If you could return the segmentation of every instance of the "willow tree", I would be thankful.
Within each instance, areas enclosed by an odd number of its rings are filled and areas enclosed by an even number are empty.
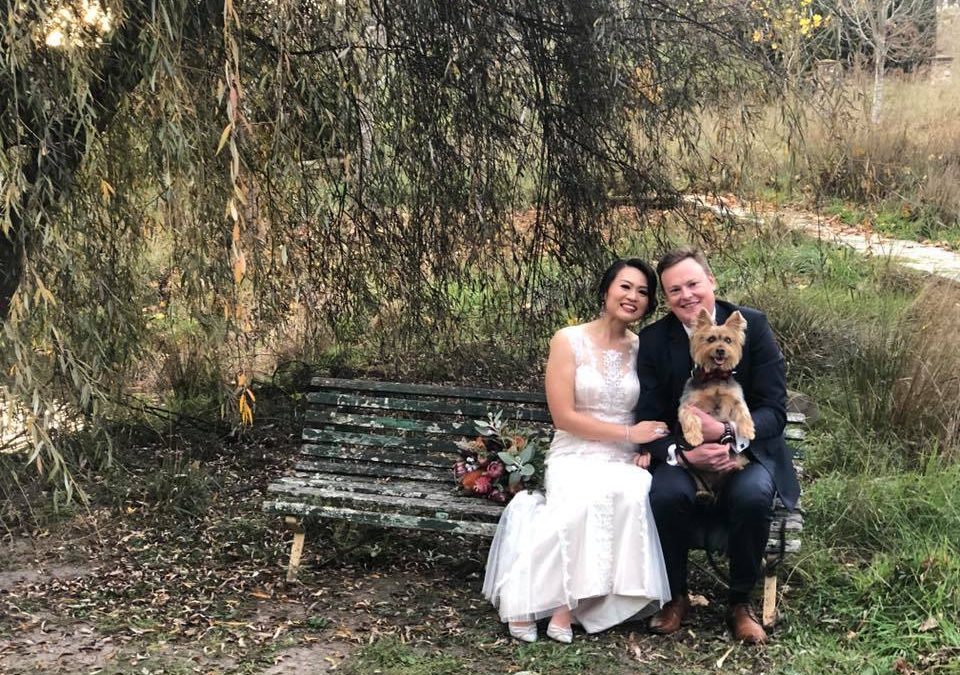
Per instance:
[[[145,349],[155,349],[154,310],[189,324],[196,348],[221,367],[221,379],[242,397],[253,351],[293,318],[341,343],[375,344],[383,355],[428,353],[440,342],[468,351],[493,337],[520,348],[538,343],[569,302],[576,308],[619,233],[610,198],[643,208],[674,196],[670,146],[694,147],[698,110],[763,84],[761,56],[751,51],[754,18],[740,2],[583,0],[274,0],[267,2],[172,0],[7,0],[7,21],[0,25],[0,179],[3,191],[0,290],[2,368],[8,396],[24,410],[31,462],[70,490],[70,478],[50,429],[55,409],[82,418],[88,431],[102,429]]]

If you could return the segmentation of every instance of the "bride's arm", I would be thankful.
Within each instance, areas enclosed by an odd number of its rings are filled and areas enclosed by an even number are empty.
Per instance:
[[[645,421],[631,425],[619,424],[602,421],[588,414],[577,411],[575,407],[575,383],[576,363],[572,347],[566,336],[559,332],[551,339],[549,356],[546,364],[545,383],[547,402],[555,427],[584,439],[611,442],[628,442],[636,444],[649,443],[666,435],[666,425],[658,421]]]

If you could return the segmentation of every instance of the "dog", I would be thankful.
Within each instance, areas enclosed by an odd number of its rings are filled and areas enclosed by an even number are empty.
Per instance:
[[[754,425],[740,385],[733,377],[733,372],[741,358],[745,341],[747,322],[739,311],[733,313],[723,325],[717,326],[708,312],[702,308],[690,338],[690,351],[695,366],[681,396],[678,417],[684,439],[691,448],[704,443],[701,419],[687,408],[692,405],[706,412],[719,421],[735,423],[738,435],[752,441],[755,436]],[[716,502],[716,494],[726,477],[721,473],[694,468],[688,464],[687,468],[696,483],[696,498],[699,503],[711,504]],[[744,453],[735,453],[731,446],[731,454],[741,470],[750,460]],[[725,439],[729,443],[733,438]]]

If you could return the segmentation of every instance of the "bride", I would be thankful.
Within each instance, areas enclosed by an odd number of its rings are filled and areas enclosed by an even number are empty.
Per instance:
[[[572,622],[579,623],[588,633],[599,632],[635,616],[653,613],[671,599],[656,526],[649,507],[649,454],[636,454],[636,445],[647,443],[667,433],[666,424],[655,420],[634,423],[633,410],[640,391],[635,367],[638,337],[626,327],[648,316],[656,308],[656,276],[647,264],[639,259],[617,260],[602,276],[598,289],[602,308],[600,317],[592,322],[562,329],[552,337],[545,375],[546,396],[556,431],[546,458],[545,493],[521,491],[503,512],[488,557],[483,594],[496,608],[514,638],[530,643],[537,639],[536,620],[550,616],[547,637],[566,643],[572,642]]]

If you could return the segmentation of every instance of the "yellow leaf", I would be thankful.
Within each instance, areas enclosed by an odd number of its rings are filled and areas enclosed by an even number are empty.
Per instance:
[[[242,425],[247,426],[251,426],[253,423],[253,411],[248,402],[247,397],[249,390],[244,390],[240,395],[238,402],[238,406]]]
[[[115,193],[115,189],[110,183],[103,179],[100,179],[100,187],[103,199],[105,202],[109,202]]]
[[[227,142],[229,138],[230,134],[233,129],[233,124],[231,121],[223,130],[219,139],[218,145],[215,154],[219,154]]]

